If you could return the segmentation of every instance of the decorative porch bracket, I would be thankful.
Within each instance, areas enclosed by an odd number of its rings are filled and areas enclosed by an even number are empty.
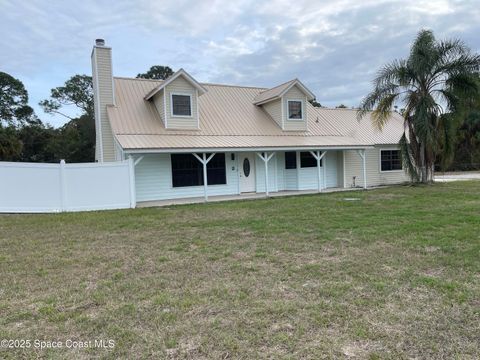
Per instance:
[[[203,167],[203,171],[204,189],[204,199],[206,203],[208,200],[208,192],[207,169],[207,165],[210,160],[215,156],[215,153],[212,153],[207,159],[207,155],[206,153],[202,153],[202,157],[195,153],[192,154],[202,163]]]
[[[326,155],[327,151],[322,152],[320,151],[310,151],[311,155],[316,159],[317,163],[318,186],[318,192],[322,192],[321,179],[321,172],[320,163],[322,159]],[[323,189],[326,189],[326,161],[325,163],[326,157],[324,161],[323,182]]]
[[[364,189],[367,189],[367,185],[366,166],[366,153],[365,149],[361,150],[356,150],[357,154],[359,155],[362,160],[363,178],[364,185]]]
[[[256,153],[259,158],[263,160],[265,168],[265,186],[266,194],[267,198],[269,196],[268,185],[268,164],[269,160],[273,157],[275,153],[273,152],[269,155],[268,156],[268,152],[265,152],[263,156],[262,153],[258,152]]]
[[[139,164],[137,163],[140,163],[144,158],[144,156],[141,156],[135,160],[134,163],[135,166]]]

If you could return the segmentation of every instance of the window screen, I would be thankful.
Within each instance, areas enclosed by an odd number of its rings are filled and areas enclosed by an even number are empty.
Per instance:
[[[176,116],[191,116],[191,97],[188,95],[183,95],[173,94],[172,97],[172,114]]]
[[[301,166],[302,168],[313,167],[317,167],[317,161],[310,152],[301,152],[300,155]],[[322,166],[322,160],[320,160],[320,166]]]
[[[300,101],[288,101],[288,118],[291,119],[302,119],[302,102]]]
[[[296,162],[296,152],[285,152],[285,169],[296,169],[297,165]]]
[[[173,187],[199,186],[203,184],[203,164],[192,154],[171,154],[172,182]],[[212,158],[207,165],[207,179],[208,185],[226,184],[225,154],[219,153]],[[207,157],[211,155],[208,153]]]
[[[389,171],[402,170],[402,164],[400,150],[381,150],[381,170],[384,171]]]

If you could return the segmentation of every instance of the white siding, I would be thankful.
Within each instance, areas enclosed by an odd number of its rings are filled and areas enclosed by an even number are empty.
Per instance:
[[[297,170],[295,169],[286,169],[285,172],[285,190],[297,190],[298,188],[297,175]]]
[[[263,105],[264,110],[268,113],[273,120],[277,123],[279,127],[283,128],[282,119],[282,103],[281,99],[277,99],[279,100],[272,101]]]
[[[148,154],[139,162],[135,168],[135,172],[137,201],[143,201],[173,199],[195,197],[204,197],[204,186],[180,187],[172,188],[171,161],[170,154]],[[213,185],[208,187],[208,196],[238,194],[238,180],[237,163],[235,159],[232,162],[230,153],[225,153],[226,167],[226,175],[227,185]]]
[[[102,142],[103,148],[103,161],[115,161],[115,151],[113,135],[107,113],[106,107],[114,103],[112,70],[111,65],[111,48],[94,47],[92,55],[92,74],[93,78],[95,114],[96,126],[96,152],[97,160],[100,160],[100,141]],[[101,129],[101,140],[100,133],[99,129]]]
[[[166,105],[167,127],[174,129],[198,129],[199,125],[198,121],[197,102],[197,96],[196,89],[187,81],[183,77],[178,77],[171,83],[167,85],[165,89],[166,101]],[[191,95],[192,103],[191,102],[192,112],[192,117],[180,117],[171,115],[171,94],[173,93],[186,94]]]
[[[405,171],[380,172],[380,149],[396,149],[396,147],[386,147],[376,147],[373,149],[366,150],[366,162],[367,186],[375,186],[402,183],[410,180]],[[358,188],[363,186],[363,177],[362,160],[355,150],[345,151],[345,183],[346,187],[353,187],[353,176],[356,176],[355,184]]]
[[[161,119],[164,124],[164,126],[166,126],[165,119],[165,111],[164,102],[165,104],[164,95],[164,89],[163,89],[157,93],[153,98],[153,103],[156,109],[159,114]]]
[[[284,125],[283,129],[293,131],[302,131],[307,129],[307,125],[306,96],[297,86],[293,86],[282,98],[284,110],[283,112],[284,116]],[[302,113],[303,117],[303,121],[293,120],[288,120],[288,100],[302,100],[303,108],[302,106],[303,111]]]

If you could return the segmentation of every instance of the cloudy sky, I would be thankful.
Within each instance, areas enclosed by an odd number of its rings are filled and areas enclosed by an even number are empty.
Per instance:
[[[227,1],[177,0],[98,1],[91,0],[69,1],[26,1],[0,0],[0,69],[23,81],[30,95],[30,103],[42,120],[59,127],[66,119],[45,114],[37,105],[39,101],[48,97],[51,88],[60,85],[73,74],[91,74],[90,53],[95,38],[104,38],[113,49],[113,68],[115,76],[134,76],[155,64],[168,65],[175,70],[183,67],[199,81],[271,87],[295,77],[300,78],[315,94],[323,106],[334,106],[341,103],[354,107],[370,89],[370,81],[381,65],[394,59],[407,56],[409,46],[420,28],[431,28],[438,38],[457,37],[462,39],[475,51],[480,51],[480,1],[406,0],[399,1],[367,0],[310,1],[306,0],[271,0],[267,2],[244,0]]]

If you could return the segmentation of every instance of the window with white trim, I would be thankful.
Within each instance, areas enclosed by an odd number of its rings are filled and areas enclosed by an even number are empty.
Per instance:
[[[287,101],[288,107],[288,119],[291,120],[301,120],[303,119],[302,108],[303,108],[302,101],[298,100],[289,100]]]
[[[171,97],[172,115],[175,116],[188,116],[188,117],[192,116],[192,108],[191,103],[192,98],[191,95],[179,94],[172,94]]]
[[[381,150],[380,155],[381,153],[381,171],[395,171],[402,170],[402,166],[401,155],[400,150]]]

